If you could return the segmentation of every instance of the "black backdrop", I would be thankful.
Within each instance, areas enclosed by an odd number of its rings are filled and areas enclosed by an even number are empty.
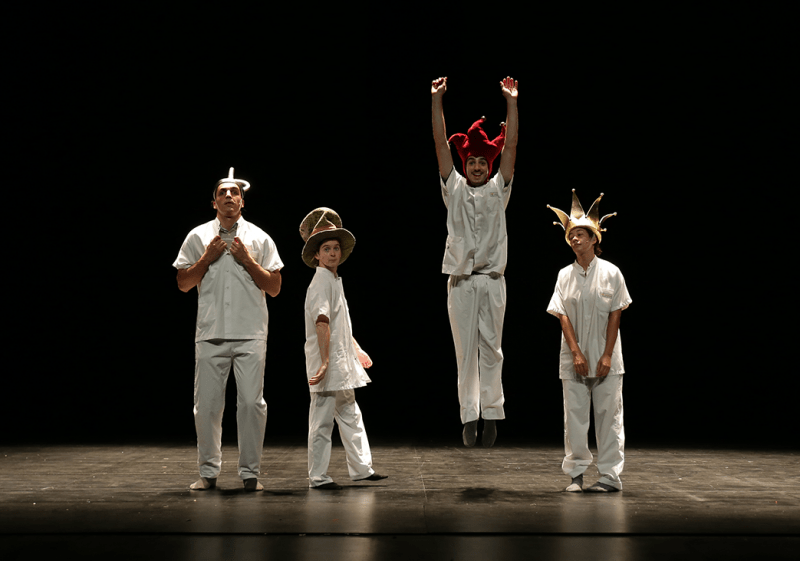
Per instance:
[[[559,270],[574,259],[547,204],[568,210],[573,187],[587,207],[603,191],[601,213],[619,212],[605,224],[604,257],[621,267],[634,302],[623,315],[626,427],[630,444],[767,445],[797,446],[791,436],[795,366],[772,365],[791,332],[764,312],[789,310],[782,279],[794,276],[780,259],[770,216],[788,208],[793,152],[784,40],[772,29],[742,13],[687,18],[677,27],[655,18],[583,35],[565,21],[535,22],[512,43],[492,34],[479,36],[479,47],[415,29],[333,29],[322,36],[305,28],[295,37],[277,21],[245,33],[224,23],[176,36],[172,21],[124,29],[122,15],[103,28],[41,36],[36,47],[20,48],[11,69],[24,85],[8,108],[18,133],[13,164],[22,172],[19,213],[10,214],[31,224],[22,292],[35,303],[9,315],[16,336],[5,350],[26,356],[6,373],[3,414],[6,442],[192,441],[193,340],[196,293],[178,292],[172,263],[188,230],[213,217],[208,193],[231,166],[254,186],[246,196],[245,216],[273,236],[285,265],[282,293],[269,301],[270,323],[265,393],[268,405],[267,439],[305,439],[308,398],[304,372],[303,301],[312,273],[300,260],[299,221],[313,207],[332,206],[358,241],[353,255],[341,269],[357,338],[373,359],[372,384],[357,393],[372,441],[460,439],[454,350],[446,312],[446,276],[440,273],[446,230],[431,131],[429,85],[438,75],[450,77],[444,101],[448,134],[464,130],[483,114],[492,138],[506,113],[498,82],[508,74],[519,80],[520,138],[513,191],[507,213],[509,235],[508,304],[504,334],[506,414],[498,440],[560,443],[562,427],[558,321],[545,312]],[[235,393],[230,387],[225,440],[235,439]]]

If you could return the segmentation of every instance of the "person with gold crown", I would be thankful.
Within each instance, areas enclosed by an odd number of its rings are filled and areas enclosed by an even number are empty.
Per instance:
[[[305,351],[307,376],[311,399],[309,413],[308,454],[309,488],[321,490],[337,490],[343,488],[327,474],[331,452],[331,435],[335,419],[345,449],[349,475],[353,481],[375,481],[387,478],[372,469],[372,456],[360,408],[355,400],[354,389],[365,386],[371,381],[365,370],[372,365],[372,359],[360,347],[353,336],[349,310],[338,268],[352,253],[355,243],[352,233],[343,228],[339,215],[330,208],[320,207],[309,213],[301,222],[300,233],[305,244],[302,253],[303,262],[316,271],[307,291],[305,306],[305,324],[306,336]]]
[[[196,287],[198,292],[198,306],[195,341],[195,381],[194,412],[198,443],[198,465],[201,478],[189,486],[193,490],[215,489],[221,466],[221,436],[226,383],[232,367],[237,385],[237,414],[239,457],[238,473],[246,491],[262,491],[263,485],[258,481],[267,415],[267,405],[263,396],[268,316],[265,294],[275,297],[280,291],[282,262],[272,239],[262,229],[243,219],[244,193],[251,187],[248,181],[234,178],[234,168],[230,168],[229,176],[216,182],[212,197],[212,206],[216,211],[215,219],[193,229],[187,236],[173,265],[177,270],[177,281],[180,291],[187,292]]]
[[[594,459],[587,443],[590,420],[590,405],[593,409],[598,452],[597,467],[600,479],[585,491],[594,492],[616,492],[622,489],[621,474],[624,464],[624,435],[622,389],[624,367],[619,329],[621,314],[632,302],[623,276],[618,267],[601,258],[602,223],[616,212],[599,218],[599,203],[603,195],[597,198],[586,215],[573,188],[572,206],[570,214],[549,206],[557,215],[565,233],[565,238],[577,258],[574,263],[560,270],[556,284],[547,312],[559,318],[562,330],[560,360],[560,376],[562,383],[565,418],[565,454],[561,470],[573,479],[565,490],[569,492],[583,492],[583,474]]]
[[[470,447],[476,444],[479,418],[484,418],[482,444],[488,447],[494,444],[497,433],[496,421],[505,419],[504,398],[501,378],[503,361],[501,344],[506,302],[506,286],[504,276],[507,260],[507,234],[505,212],[509,199],[513,180],[518,134],[518,116],[517,112],[518,82],[509,77],[500,82],[502,94],[506,100],[507,116],[499,136],[490,141],[482,128],[483,118],[475,122],[466,134],[458,133],[447,139],[443,111],[442,99],[447,87],[447,77],[434,80],[431,85],[433,134],[439,169],[441,191],[447,210],[447,237],[442,272],[448,275],[448,312],[456,353],[458,373],[458,390],[463,444]],[[463,176],[455,170],[449,142],[453,142],[463,163]],[[499,172],[492,176],[493,164],[500,154]]]

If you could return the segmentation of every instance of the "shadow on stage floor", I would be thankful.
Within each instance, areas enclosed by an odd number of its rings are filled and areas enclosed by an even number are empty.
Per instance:
[[[563,451],[556,446],[502,444],[490,449],[446,445],[386,444],[372,446],[375,469],[391,477],[375,483],[349,482],[342,446],[335,446],[329,472],[345,489],[331,492],[307,489],[305,443],[266,443],[263,458],[263,493],[245,493],[236,474],[236,446],[225,446],[218,490],[194,493],[186,487],[196,479],[196,452],[192,444],[88,445],[19,445],[1,448],[0,558],[5,559],[49,559],[55,554],[86,558],[199,560],[210,559],[482,559],[683,559],[746,558],[794,559],[800,545],[800,453],[789,450],[715,450],[667,447],[627,449],[623,492],[605,495],[563,493],[569,479],[559,470]],[[598,474],[591,467],[585,481],[590,485]]]

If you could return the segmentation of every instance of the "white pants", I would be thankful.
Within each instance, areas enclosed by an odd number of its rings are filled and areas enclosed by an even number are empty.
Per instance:
[[[225,402],[225,389],[231,367],[233,367],[237,388],[237,414],[239,457],[238,473],[243,480],[259,475],[267,414],[267,405],[263,396],[266,353],[266,340],[209,340],[196,342],[196,357],[194,407],[195,422],[198,440],[198,463],[200,475],[207,478],[217,478],[221,467],[221,449],[222,419]]]
[[[373,474],[371,452],[361,413],[355,398],[354,389],[326,392],[311,392],[309,417],[308,453],[309,487],[315,487],[334,481],[327,474],[331,453],[331,436],[335,418],[338,425],[340,435],[345,451],[349,474],[352,480],[366,478]]]
[[[501,379],[503,359],[501,344],[506,301],[506,285],[503,275],[490,275],[477,274],[462,276],[451,275],[448,282],[448,311],[456,352],[458,371],[458,392],[461,409],[461,422],[465,423],[476,420],[481,416],[485,419],[499,420],[505,418],[503,406],[504,398]]]
[[[582,378],[578,380],[563,379],[565,439],[565,457],[562,464],[563,472],[571,477],[575,477],[585,472],[593,458],[588,446],[588,433],[590,422],[590,404],[594,409],[595,432],[598,450],[597,467],[601,477],[599,481],[622,490],[620,477],[624,464],[624,452],[625,438],[623,422],[623,409],[622,392],[623,376],[610,375],[602,378]]]

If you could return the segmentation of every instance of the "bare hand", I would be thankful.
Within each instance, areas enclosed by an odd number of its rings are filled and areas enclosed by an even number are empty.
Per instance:
[[[611,366],[611,356],[603,355],[598,362],[597,367],[597,375],[600,377],[605,377],[610,372]]]
[[[235,237],[233,242],[230,248],[231,254],[239,261],[244,264],[245,263],[253,260],[246,245],[242,243],[238,237]]]
[[[505,79],[501,80],[500,84],[502,89],[502,93],[504,97],[508,100],[512,99],[516,100],[518,93],[518,82],[510,77],[506,77]]]
[[[326,364],[321,365],[317,372],[308,382],[311,386],[319,384],[324,378],[328,367],[328,363],[324,363]]]
[[[203,257],[206,258],[209,263],[216,261],[224,252],[227,247],[226,242],[219,236],[215,236],[206,248]]]
[[[357,352],[357,357],[362,367],[367,368],[371,367],[373,363],[371,359],[367,353],[360,349],[357,349],[356,354]]]
[[[588,368],[588,364],[584,355],[580,352],[576,353],[578,354],[573,353],[573,366],[576,373],[580,375],[586,377],[589,373]]]
[[[436,79],[432,81],[431,93],[433,96],[437,96],[441,97],[446,92],[447,86],[446,88],[447,77],[441,77]]]

